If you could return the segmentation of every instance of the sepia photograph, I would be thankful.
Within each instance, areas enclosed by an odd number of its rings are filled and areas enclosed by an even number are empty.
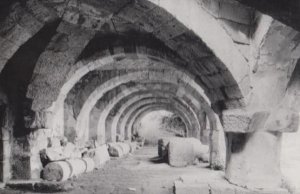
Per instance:
[[[42,194],[46,193],[69,194],[300,194],[300,70],[300,0],[0,0],[0,194]]]

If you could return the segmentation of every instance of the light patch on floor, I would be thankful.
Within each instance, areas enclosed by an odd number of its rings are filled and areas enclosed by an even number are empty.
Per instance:
[[[300,194],[300,130],[297,131],[299,132],[293,133],[283,133],[282,141],[281,162],[281,167],[283,175],[291,188],[290,189],[295,193]]]

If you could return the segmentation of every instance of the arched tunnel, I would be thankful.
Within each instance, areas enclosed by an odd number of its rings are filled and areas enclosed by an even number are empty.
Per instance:
[[[227,0],[68,0],[1,0],[0,5],[0,115],[1,122],[0,145],[0,193],[52,191],[76,193],[226,193],[291,193],[296,194],[300,192],[299,115],[300,21],[298,0],[283,1],[279,0],[265,1]],[[110,159],[109,155],[116,145],[130,146],[130,153]],[[165,143],[170,165],[161,160],[153,161],[160,149],[160,141]],[[45,179],[45,173],[52,173],[58,170],[65,181],[53,181]],[[187,162],[190,152],[193,156],[193,162],[178,168],[172,167],[170,160]],[[195,160],[196,150],[201,148],[206,159]],[[82,164],[86,165],[82,171],[92,171],[78,176],[73,174],[81,169]],[[65,170],[73,165],[69,173]],[[139,149],[131,148],[134,143]]]

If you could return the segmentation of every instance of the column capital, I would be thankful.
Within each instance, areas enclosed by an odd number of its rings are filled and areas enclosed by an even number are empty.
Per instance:
[[[277,108],[279,109],[271,110],[251,111],[243,109],[239,109],[229,110],[223,111],[221,119],[223,126],[225,132],[244,133],[250,133],[259,131],[282,132],[295,132],[298,130],[299,118],[299,113],[287,109],[281,108]]]

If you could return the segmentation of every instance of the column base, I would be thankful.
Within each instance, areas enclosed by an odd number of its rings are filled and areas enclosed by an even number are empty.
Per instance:
[[[244,187],[257,189],[264,188],[279,188],[281,185],[280,156],[281,140],[281,133],[277,132],[264,132],[242,133],[232,133],[226,132],[227,144],[227,158],[226,169],[225,171],[227,180],[233,184]]]

